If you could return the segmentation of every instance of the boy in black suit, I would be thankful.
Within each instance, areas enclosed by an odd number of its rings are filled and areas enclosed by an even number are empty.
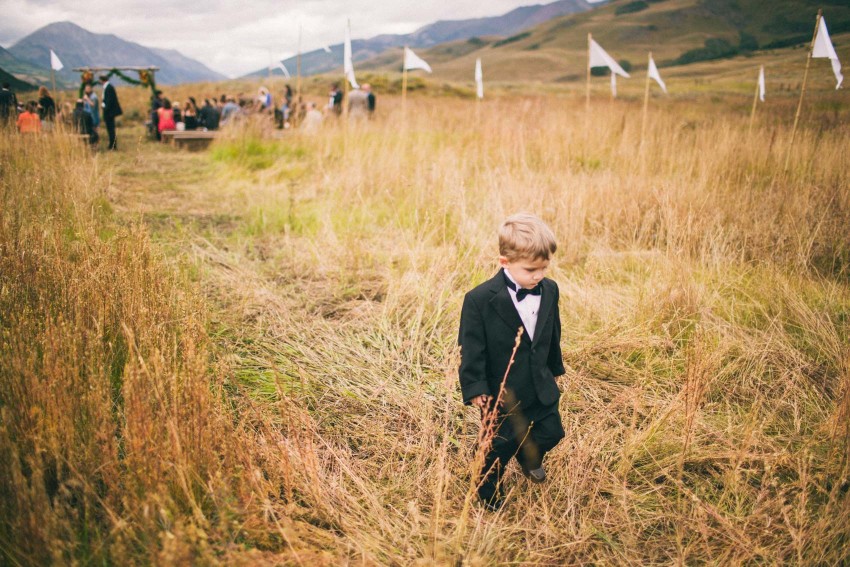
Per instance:
[[[497,416],[494,436],[485,456],[478,496],[487,509],[496,510],[502,506],[504,498],[500,480],[507,462],[515,455],[524,475],[537,484],[546,480],[543,458],[565,435],[558,409],[559,390],[554,378],[565,373],[560,346],[561,325],[558,307],[559,292],[557,283],[543,276],[557,247],[553,233],[542,220],[532,215],[522,213],[506,218],[499,231],[499,263],[502,268],[494,277],[466,294],[462,307],[459,336],[461,355],[459,377],[464,403],[480,407],[483,415],[495,411]],[[520,326],[523,334],[509,369],[510,360]]]

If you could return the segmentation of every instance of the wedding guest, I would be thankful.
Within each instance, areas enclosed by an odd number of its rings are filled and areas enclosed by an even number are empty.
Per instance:
[[[84,90],[83,102],[84,104],[84,110],[92,116],[92,122],[95,129],[100,125],[100,110],[99,99],[91,84],[86,84]]]
[[[91,113],[85,109],[85,103],[84,99],[77,99],[75,107],[72,116],[73,129],[80,134],[89,136],[89,144],[95,146],[98,141],[98,136],[93,123],[93,119]]]
[[[103,102],[101,103],[103,110],[103,118],[107,131],[109,140],[108,148],[111,152],[117,149],[117,143],[115,125],[115,119],[123,114],[114,86],[109,83],[109,77],[106,75],[101,75],[100,80],[103,87]]]
[[[47,88],[43,86],[40,86],[38,91],[39,97],[38,102],[39,108],[38,113],[45,131],[51,131],[56,117],[56,105]]]
[[[158,109],[158,130],[161,136],[162,132],[168,130],[176,130],[176,125],[172,105],[169,99],[165,98],[163,101],[163,106]]]
[[[19,114],[17,118],[17,127],[19,132],[23,134],[38,134],[41,130],[41,121],[38,114],[38,104],[34,101],[30,101],[24,106],[24,111]]]
[[[11,91],[10,83],[4,82],[0,91],[0,128],[16,120],[18,101],[15,93]]]

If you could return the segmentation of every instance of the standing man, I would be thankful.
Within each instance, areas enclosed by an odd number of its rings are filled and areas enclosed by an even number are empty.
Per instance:
[[[367,94],[367,101],[368,115],[370,119],[373,117],[375,109],[376,103],[375,95],[372,91],[370,84],[364,84],[363,89]]]
[[[102,75],[99,77],[103,87],[103,118],[107,131],[109,139],[108,150],[116,150],[116,144],[115,121],[116,117],[123,114],[114,86],[110,85],[108,76]]]
[[[0,91],[0,129],[10,123],[16,123],[16,118],[18,101],[15,95],[12,91],[8,82],[4,82]]]

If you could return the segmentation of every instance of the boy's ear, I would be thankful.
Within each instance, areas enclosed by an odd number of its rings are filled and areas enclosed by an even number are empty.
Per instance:
[[[501,256],[500,254],[499,259],[499,265],[502,267],[507,267],[509,263],[509,259],[505,256]]]

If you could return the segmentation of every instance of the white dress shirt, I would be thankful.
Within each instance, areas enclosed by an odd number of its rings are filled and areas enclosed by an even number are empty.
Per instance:
[[[517,301],[516,291],[507,286],[508,292],[530,338],[533,340],[537,322],[538,314],[540,308],[542,295],[526,295],[522,301]],[[518,289],[522,288],[515,281],[507,269],[503,269],[505,275]]]

